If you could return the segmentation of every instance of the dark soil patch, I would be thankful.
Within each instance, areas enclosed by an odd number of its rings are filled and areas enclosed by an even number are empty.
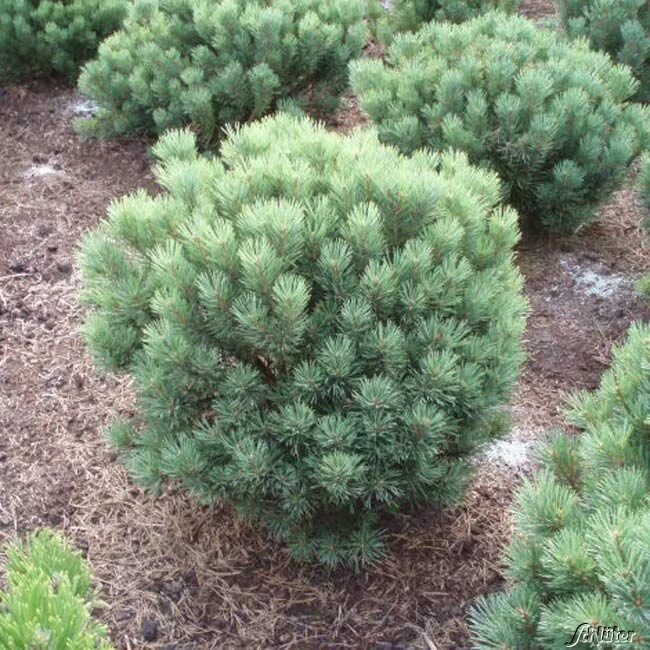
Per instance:
[[[635,293],[635,281],[649,266],[648,250],[639,226],[643,218],[642,209],[631,191],[623,189],[603,212],[602,222],[583,235],[549,241],[533,240],[524,241],[519,248],[520,268],[526,280],[526,292],[531,305],[531,314],[526,335],[528,362],[522,380],[522,390],[530,395],[537,394],[532,401],[547,403],[547,409],[540,413],[550,424],[558,414],[552,410],[562,403],[562,395],[569,391],[597,388],[603,371],[609,366],[612,343],[624,337],[631,322],[637,319],[648,319],[650,313]],[[632,224],[627,233],[617,234],[617,227],[625,218]],[[607,224],[605,216],[615,208],[618,221]],[[611,244],[604,245],[603,238]]]
[[[228,509],[202,509],[172,489],[157,499],[135,488],[102,440],[101,431],[115,412],[131,413],[134,401],[128,380],[100,376],[89,360],[78,332],[84,316],[78,304],[79,277],[74,252],[82,234],[97,224],[111,199],[141,186],[154,188],[145,141],[82,142],[70,126],[79,102],[72,91],[53,84],[40,83],[11,90],[0,102],[0,542],[47,524],[64,530],[88,555],[108,605],[100,614],[109,625],[115,643],[121,648],[303,648],[307,647],[468,648],[465,610],[477,595],[500,586],[498,558],[510,532],[507,510],[520,475],[509,468],[483,462],[464,504],[439,512],[422,512],[390,521],[390,555],[379,565],[359,575],[345,571],[332,574],[293,563],[279,545],[235,518]],[[525,277],[532,310],[526,343],[530,358],[513,406],[517,435],[537,439],[550,424],[560,423],[559,408],[566,390],[595,387],[608,362],[611,344],[622,337],[631,319],[645,316],[631,289],[631,280],[647,267],[647,253],[639,226],[643,214],[627,190],[603,212],[603,222],[581,236],[558,241],[525,241],[519,248],[519,263]],[[591,275],[622,279],[605,298],[589,292]],[[364,120],[354,109],[335,118],[333,126],[345,131]]]
[[[81,318],[76,296],[78,281],[74,256],[80,234],[98,222],[111,198],[152,182],[145,142],[82,143],[72,131],[71,123],[75,108],[74,93],[54,84],[43,83],[11,89],[0,100],[0,365],[0,429],[0,530],[23,530],[49,523],[59,525],[69,517],[71,496],[86,479],[86,469],[80,460],[68,457],[61,451],[61,441],[96,439],[98,422],[103,421],[111,407],[112,381],[100,380],[89,371],[77,332]]]
[[[522,0],[520,7],[520,13],[524,16],[536,21],[543,21],[555,18],[556,14],[556,8],[553,0]]]

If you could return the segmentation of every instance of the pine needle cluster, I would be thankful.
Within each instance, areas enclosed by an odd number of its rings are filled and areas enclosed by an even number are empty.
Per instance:
[[[82,65],[95,56],[100,42],[119,27],[126,14],[128,0],[0,0],[0,83],[16,82],[29,77],[57,74],[64,76],[74,82]]]
[[[106,629],[91,619],[91,612],[94,602],[94,590],[90,572],[82,556],[68,545],[62,537],[47,530],[34,535],[25,543],[17,543],[9,548],[6,580],[7,588],[5,592],[0,592],[0,650],[35,649],[48,649],[110,650]]]
[[[561,21],[570,36],[577,38],[587,38],[593,48],[601,50],[611,55],[617,62],[628,65],[633,71],[640,83],[636,99],[646,102],[650,101],[650,3],[646,0],[558,0],[558,6]]]
[[[112,440],[126,452],[134,478],[151,487],[175,478],[206,502],[229,501],[287,542],[294,556],[330,565],[363,563],[378,558],[382,548],[378,516],[414,504],[442,503],[459,498],[469,473],[468,456],[484,441],[503,432],[502,404],[518,375],[522,359],[520,344],[526,307],[512,253],[518,237],[516,212],[499,207],[500,188],[496,175],[472,168],[461,154],[418,154],[409,159],[380,144],[372,130],[344,138],[304,119],[281,114],[229,132],[219,160],[197,155],[195,138],[187,131],[170,132],[156,145],[157,176],[166,193],[155,199],[141,192],[114,203],[108,221],[85,241],[81,255],[86,301],[93,309],[85,333],[96,358],[105,366],[126,370],[134,377],[140,393],[140,421],[113,426]]]
[[[102,44],[97,59],[86,66],[79,80],[80,91],[100,104],[98,116],[79,125],[82,131],[91,135],[110,136],[138,132],[161,133],[170,128],[191,125],[205,142],[220,135],[223,125],[252,121],[290,102],[294,108],[326,112],[336,107],[339,95],[348,83],[347,62],[361,54],[366,41],[366,0],[166,0],[136,0],[123,28]]]
[[[627,343],[616,351],[613,367],[605,374],[598,392],[580,395],[573,400],[570,418],[583,432],[580,437],[559,436],[547,451],[544,470],[522,489],[514,510],[516,533],[507,556],[507,571],[513,587],[508,592],[491,596],[480,602],[471,615],[477,648],[499,648],[503,650],[525,650],[568,647],[579,625],[587,624],[594,630],[612,628],[635,633],[631,647],[646,648],[650,643],[650,325],[638,324],[631,328]],[[588,642],[576,647],[620,647],[615,644]]]
[[[531,21],[494,12],[459,25],[433,22],[415,34],[401,34],[394,42],[385,61],[365,60],[352,63],[351,81],[362,105],[379,128],[380,138],[409,154],[423,147],[441,151],[453,149],[465,152],[473,163],[496,170],[503,182],[505,197],[526,219],[529,227],[541,226],[553,231],[572,230],[595,218],[598,206],[626,179],[629,165],[647,145],[650,108],[627,103],[639,86],[629,68],[614,64],[606,54],[590,50],[586,42],[570,42],[554,32],[537,28]]]

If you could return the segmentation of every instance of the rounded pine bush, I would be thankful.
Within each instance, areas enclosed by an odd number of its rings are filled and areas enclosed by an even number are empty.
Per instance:
[[[156,146],[158,179],[167,194],[153,198],[141,192],[113,204],[109,220],[85,241],[81,255],[86,299],[93,310],[85,328],[89,345],[101,363],[133,374],[140,392],[141,421],[138,429],[122,421],[111,431],[114,442],[128,451],[129,465],[136,479],[151,486],[175,478],[206,501],[227,500],[286,540],[295,556],[329,564],[359,564],[379,556],[378,515],[412,504],[444,503],[460,496],[469,471],[468,455],[503,428],[502,404],[517,377],[522,360],[520,344],[526,307],[512,253],[518,237],[516,212],[499,207],[498,177],[470,166],[462,155],[417,154],[411,160],[380,144],[371,130],[345,139],[303,119],[282,114],[229,133],[220,160],[198,156],[190,132],[170,132]]]
[[[82,65],[96,54],[100,42],[119,27],[126,14],[127,0],[0,0],[0,83],[15,82],[29,77],[56,74],[64,75],[71,80],[75,80]]]
[[[647,144],[650,108],[627,104],[638,86],[629,68],[613,64],[606,54],[591,51],[585,42],[570,42],[553,32],[536,28],[531,21],[494,12],[459,25],[433,22],[415,34],[400,35],[391,46],[386,63],[375,60],[353,62],[351,80],[363,108],[378,125],[381,140],[395,145],[408,154],[424,146],[436,150],[455,149],[467,153],[471,162],[495,170],[503,181],[505,198],[526,218],[530,227],[541,226],[553,231],[571,230],[594,219],[599,205],[625,180],[629,165]]]
[[[581,626],[613,628],[635,634],[628,641],[632,647],[647,648],[650,642],[650,441],[648,415],[650,411],[650,326],[638,323],[631,328],[627,342],[616,351],[612,368],[604,375],[599,390],[574,397],[569,419],[583,431],[580,437],[560,435],[546,452],[545,468],[521,490],[514,509],[515,534],[507,556],[507,572],[512,583],[509,591],[481,599],[470,615],[477,648],[559,648],[569,646],[581,627],[578,647],[609,647],[589,642],[590,632]]]
[[[650,3],[646,0],[559,0],[558,5],[561,22],[571,37],[588,39],[592,47],[608,53],[618,62],[630,66],[640,83],[636,99],[646,102],[650,101]]]
[[[97,58],[86,66],[79,80],[80,91],[100,105],[98,116],[79,124],[80,129],[89,135],[109,136],[140,132],[161,133],[170,128],[190,125],[205,141],[220,136],[223,125],[251,121],[276,109],[279,103],[290,101],[298,107],[326,111],[336,107],[339,95],[348,85],[348,62],[361,53],[366,41],[366,0],[173,0],[162,2],[155,0],[136,0],[123,28],[103,43]]]

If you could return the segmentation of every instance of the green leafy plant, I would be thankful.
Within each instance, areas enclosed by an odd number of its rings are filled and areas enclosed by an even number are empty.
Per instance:
[[[516,13],[521,0],[393,0],[386,9],[378,13],[380,24],[378,32],[381,40],[389,42],[398,32],[412,32],[417,30],[425,23],[435,20],[440,22],[447,21],[454,23],[460,23],[487,12],[496,9],[509,13]]]
[[[647,647],[650,642],[650,360],[650,326],[638,323],[631,328],[627,343],[616,351],[613,367],[604,375],[599,391],[574,398],[569,419],[584,432],[578,437],[559,436],[546,452],[545,469],[522,489],[514,509],[516,532],[507,556],[507,572],[512,584],[509,591],[482,599],[470,614],[477,648],[526,649],[567,647],[582,624],[634,633],[631,647]],[[576,647],[611,647],[586,641]]]
[[[91,616],[94,594],[90,572],[83,558],[66,543],[61,536],[46,530],[32,536],[25,544],[17,543],[9,548],[6,580],[7,592],[0,592],[0,649],[7,650],[25,649],[70,650],[110,649],[104,627],[93,621]]]
[[[15,82],[26,78],[56,74],[64,75],[70,80],[75,80],[82,65],[96,54],[100,42],[119,27],[126,14],[127,0],[0,0],[0,83]]]
[[[570,36],[588,39],[593,48],[609,53],[617,62],[630,66],[640,83],[636,98],[641,101],[650,101],[650,4],[645,0],[559,0],[558,4],[561,21]]]
[[[606,54],[591,51],[585,42],[569,43],[553,32],[536,28],[529,20],[495,12],[459,25],[433,22],[415,34],[401,35],[391,46],[386,62],[367,60],[352,63],[351,80],[363,107],[378,126],[381,139],[409,153],[423,147],[439,150],[455,149],[467,153],[471,162],[497,171],[504,184],[504,197],[526,218],[530,227],[544,227],[553,231],[571,230],[594,219],[599,205],[625,180],[629,166],[647,143],[650,109],[626,103],[638,86],[628,67],[614,65]]]
[[[340,93],[348,84],[347,63],[361,53],[366,40],[366,0],[244,0],[169,0],[163,3],[152,0],[136,0],[124,27],[102,44],[97,59],[87,65],[79,81],[80,90],[99,104],[100,110],[95,118],[80,124],[82,131],[94,135],[107,136],[138,132],[161,133],[169,128],[190,125],[207,141],[219,135],[224,124],[251,121],[290,103],[293,108],[327,111],[335,107]]]
[[[156,145],[157,177],[167,193],[154,199],[141,192],[113,204],[109,220],[85,241],[81,254],[86,300],[92,311],[86,326],[86,338],[100,364],[130,372],[139,387],[142,424],[120,422],[110,435],[125,450],[134,478],[151,487],[175,478],[204,500],[233,502],[243,514],[263,522],[301,559],[316,558],[328,565],[364,563],[380,555],[379,516],[410,504],[447,502],[460,496],[469,471],[468,455],[482,442],[502,432],[504,421],[501,405],[518,374],[522,358],[520,343],[525,309],[520,277],[513,264],[513,247],[518,238],[516,213],[498,206],[499,184],[496,175],[473,169],[462,155],[401,157],[396,150],[379,144],[372,130],[344,138],[308,121],[283,114],[228,133],[221,160],[197,156],[194,137],[187,132],[171,132]]]

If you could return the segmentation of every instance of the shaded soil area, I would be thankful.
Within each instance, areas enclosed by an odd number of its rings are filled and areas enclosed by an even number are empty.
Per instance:
[[[635,283],[650,267],[650,250],[641,226],[646,211],[631,188],[623,188],[601,212],[600,220],[584,233],[565,238],[546,241],[524,240],[519,247],[519,265],[526,281],[526,292],[531,309],[526,338],[528,361],[522,378],[519,398],[531,401],[531,410],[548,425],[558,422],[564,394],[571,391],[597,388],[603,371],[609,366],[611,345],[623,337],[634,319],[648,319],[649,311],[635,293]]]
[[[519,11],[520,14],[526,17],[539,22],[546,21],[552,21],[556,15],[556,9],[553,0],[522,0]]]
[[[273,539],[235,518],[228,508],[203,509],[172,489],[156,498],[134,486],[103,440],[101,431],[115,413],[130,414],[134,407],[131,387],[126,379],[99,375],[88,358],[79,332],[84,313],[77,300],[80,283],[75,253],[80,237],[99,222],[112,199],[141,186],[154,190],[147,141],[81,142],[71,124],[85,109],[73,92],[55,84],[40,83],[14,89],[0,99],[0,543],[45,525],[62,529],[86,553],[101,586],[104,607],[97,613],[108,625],[119,648],[406,648],[468,648],[466,610],[476,596],[501,586],[499,557],[510,533],[508,510],[514,488],[531,466],[503,463],[498,456],[479,461],[477,476],[463,504],[453,509],[406,514],[388,522],[390,553],[382,563],[359,575],[346,571],[331,573],[294,563]],[[609,362],[611,345],[622,338],[631,320],[648,316],[634,295],[633,282],[648,266],[648,251],[639,225],[644,215],[632,192],[626,188],[603,211],[601,221],[581,235],[558,240],[525,240],[517,252],[532,310],[526,340],[529,360],[513,403],[514,438],[537,443],[551,425],[561,424],[560,410],[565,391],[595,387]],[[357,118],[340,117],[339,128],[347,131]]]

